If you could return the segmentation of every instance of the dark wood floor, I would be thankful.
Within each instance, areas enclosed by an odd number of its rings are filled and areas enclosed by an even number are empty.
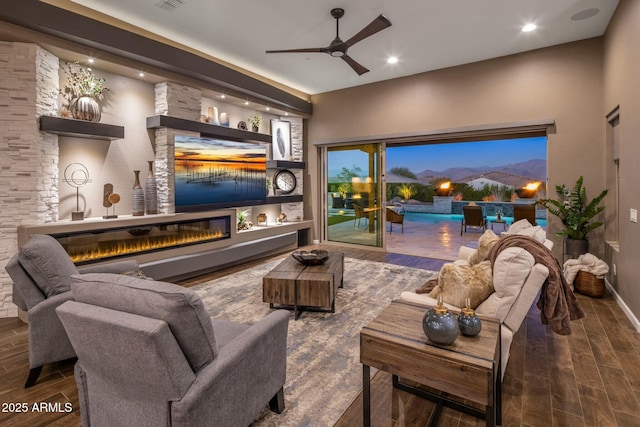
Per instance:
[[[514,340],[503,386],[503,426],[640,426],[640,337],[611,296],[599,299],[578,296],[588,317],[574,323],[574,333],[567,337],[556,335],[540,324],[537,308],[533,307]],[[80,426],[78,398],[73,372],[73,361],[62,362],[46,366],[36,386],[25,390],[23,386],[28,370],[28,326],[16,318],[0,320],[0,426]],[[372,383],[372,426],[424,426],[433,408],[433,403],[392,389],[390,375],[379,371]],[[348,257],[391,263],[437,271],[445,261],[352,248],[341,248]],[[438,426],[482,426],[484,422],[444,408]],[[349,427],[362,425],[361,395],[345,413],[336,425]],[[180,283],[189,286],[247,268],[245,264]],[[61,412],[34,412],[33,404],[60,402]],[[28,413],[16,413],[10,404],[27,403]],[[72,413],[64,412],[64,403],[71,403]]]

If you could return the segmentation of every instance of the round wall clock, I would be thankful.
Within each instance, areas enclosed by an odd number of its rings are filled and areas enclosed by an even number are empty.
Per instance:
[[[247,130],[248,128],[246,122],[242,121],[241,120],[238,124],[238,129],[243,130]]]
[[[276,188],[281,190],[283,194],[288,194],[294,191],[296,187],[297,183],[295,175],[289,170],[284,169],[277,172],[274,177],[274,181]]]

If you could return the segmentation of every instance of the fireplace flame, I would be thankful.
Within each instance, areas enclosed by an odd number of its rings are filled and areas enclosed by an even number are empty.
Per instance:
[[[228,233],[218,230],[211,231],[207,230],[196,231],[182,230],[177,234],[169,234],[157,236],[137,236],[130,239],[121,239],[110,241],[95,241],[89,248],[85,243],[80,247],[74,248],[72,244],[67,245],[67,251],[71,259],[75,263],[80,263],[110,258],[175,247],[194,244],[228,237]]]

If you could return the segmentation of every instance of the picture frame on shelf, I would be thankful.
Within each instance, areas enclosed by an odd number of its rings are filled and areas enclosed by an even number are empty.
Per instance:
[[[291,138],[291,122],[276,119],[272,119],[271,122],[272,148],[272,160],[290,160],[292,155]]]

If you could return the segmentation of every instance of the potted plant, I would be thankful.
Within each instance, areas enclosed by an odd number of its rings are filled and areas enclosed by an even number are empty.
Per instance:
[[[236,215],[237,217],[237,229],[240,230],[245,230],[250,229],[253,225],[251,221],[249,221],[249,211],[247,210],[239,210]]]
[[[259,113],[254,113],[249,117],[247,121],[252,127],[252,131],[257,132],[262,121],[262,117]]]
[[[67,63],[63,70],[67,76],[67,82],[64,86],[64,89],[60,91],[66,102],[63,108],[63,116],[66,109],[73,118],[90,121],[99,122],[101,117],[100,107],[96,100],[97,98],[101,100],[109,89],[104,85],[105,79],[97,77],[89,68],[85,68],[81,66],[77,63]]]
[[[588,234],[593,230],[603,225],[602,221],[594,221],[594,218],[604,210],[605,206],[599,206],[601,202],[609,190],[604,190],[596,197],[587,203],[586,190],[583,186],[583,178],[581,175],[571,189],[563,185],[556,185],[556,192],[558,196],[558,200],[550,199],[540,199],[536,203],[547,208],[550,213],[560,218],[565,228],[557,233],[558,236],[565,237],[565,253],[572,257],[576,257],[588,252]]]

